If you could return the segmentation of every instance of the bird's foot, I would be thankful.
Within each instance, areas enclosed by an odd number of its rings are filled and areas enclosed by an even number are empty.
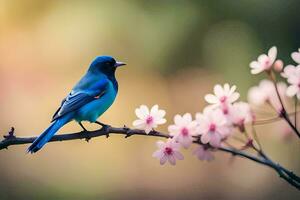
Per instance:
[[[102,127],[109,126],[109,125],[103,123],[98,121],[93,122],[102,126]]]
[[[130,128],[125,125],[124,126],[123,128],[126,132],[125,138],[127,138],[133,135],[134,134]]]
[[[109,136],[109,131],[111,127],[111,126],[97,121],[94,123],[101,125],[102,126],[101,131],[103,131],[105,134],[107,139]]]
[[[82,132],[89,132],[83,125],[81,122],[78,122],[79,126],[80,125],[83,130]]]

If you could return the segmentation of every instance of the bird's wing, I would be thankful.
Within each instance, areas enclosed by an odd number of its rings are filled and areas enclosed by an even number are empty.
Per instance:
[[[53,119],[57,117],[56,116],[58,115],[58,113],[66,100],[66,99],[65,97],[62,101],[60,106],[53,115],[51,122],[55,120]]]
[[[105,94],[108,82],[108,81],[104,79],[99,81],[92,85],[91,86],[88,90],[84,90],[76,92],[72,91],[62,102],[60,107],[55,113],[52,119],[52,122],[68,113],[78,109],[84,105],[96,99],[98,99]]]

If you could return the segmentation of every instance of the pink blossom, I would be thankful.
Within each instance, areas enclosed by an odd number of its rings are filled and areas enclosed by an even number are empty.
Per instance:
[[[290,65],[285,68],[283,73],[282,74],[283,77],[286,78],[287,78],[287,82],[290,84],[287,89],[286,92],[287,95],[291,97],[295,96],[296,95],[299,100],[300,98],[300,65],[296,66],[295,66]]]
[[[169,139],[165,142],[161,141],[157,141],[156,145],[157,143],[158,150],[154,152],[152,156],[160,160],[160,164],[162,165],[166,163],[168,161],[171,165],[175,165],[176,163],[176,159],[178,160],[182,160],[184,159],[183,155],[179,152],[180,148],[180,144],[178,143],[173,139]]]
[[[258,61],[253,61],[250,63],[251,73],[253,74],[257,74],[263,71],[270,70],[272,66],[276,59],[277,55],[277,49],[274,45],[273,47],[269,49],[268,54],[269,55],[264,54],[260,55],[257,60]]]
[[[207,162],[214,160],[214,155],[212,153],[212,149],[204,146],[205,145],[197,146],[196,149],[194,149],[193,154],[193,155],[197,156],[199,160],[205,161],[209,161]]]
[[[293,52],[291,55],[292,59],[297,63],[300,64],[300,49],[299,47],[298,52]]]
[[[262,80],[259,84],[258,86],[255,86],[249,89],[248,94],[248,100],[251,104],[255,105],[260,106],[266,103],[270,103],[279,113],[281,111],[282,107],[276,92],[275,87],[273,82],[269,80]],[[283,101],[283,102],[287,102],[286,95],[286,91],[287,87],[285,83],[281,82],[280,81],[277,85],[279,94]]]
[[[174,139],[180,143],[184,148],[188,148],[192,143],[194,139],[194,138],[192,137],[197,135],[197,122],[192,120],[192,115],[189,113],[187,113],[182,116],[178,115],[177,114],[174,118],[174,122],[175,124],[169,126],[168,129],[170,135],[174,137]]]
[[[201,136],[201,142],[205,144],[209,143],[210,144],[215,147],[216,147],[220,146],[221,140],[226,138],[230,134],[230,130],[231,130],[227,120],[223,113],[220,109],[212,109],[208,107],[204,109],[203,114],[199,113],[196,114],[196,120],[198,123],[198,129],[199,133]]]
[[[296,67],[293,65],[287,65],[284,69],[282,73],[281,72],[281,76],[285,78],[291,77],[295,74],[296,70]]]
[[[236,87],[234,84],[231,88],[230,86],[227,82],[222,88],[222,86],[218,84],[214,86],[214,94],[209,94],[205,95],[205,100],[209,103],[213,105],[213,107],[219,107],[223,109],[227,109],[227,106],[232,103],[236,101],[239,97],[240,96],[238,92],[235,92],[236,88]]]
[[[266,103],[269,99],[269,92],[270,90],[274,90],[274,87],[271,81],[267,80],[262,80],[259,84],[258,86],[254,86],[249,89],[248,94],[248,101],[252,104],[259,106],[260,106]]]
[[[234,125],[235,125],[243,129],[245,124],[250,123],[252,122],[254,117],[254,113],[252,112],[249,104],[245,102],[238,102],[233,104],[230,110],[230,116],[229,114],[230,120]]]
[[[158,106],[159,105],[154,105],[151,109],[151,110],[146,106],[145,105],[141,105],[140,107],[135,110],[136,116],[140,119],[138,119],[133,122],[133,126],[136,128],[145,130],[146,133],[149,133],[152,129],[157,127],[159,125],[166,123],[166,119],[164,117],[166,113],[164,110],[160,110]]]

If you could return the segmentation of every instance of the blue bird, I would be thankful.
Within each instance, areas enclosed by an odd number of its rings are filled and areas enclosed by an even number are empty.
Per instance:
[[[114,101],[118,92],[118,83],[115,77],[115,72],[118,67],[126,64],[122,62],[118,62],[113,58],[109,56],[99,56],[91,63],[89,68],[86,73],[75,86],[66,98],[62,101],[61,105],[55,113],[53,117],[50,125],[32,144],[28,149],[27,152],[34,153],[41,149],[53,136],[59,129],[69,122],[73,120],[77,121],[82,128],[86,130],[81,121],[88,121],[92,123],[97,123],[103,126],[106,126],[100,122],[96,121],[112,104]]]

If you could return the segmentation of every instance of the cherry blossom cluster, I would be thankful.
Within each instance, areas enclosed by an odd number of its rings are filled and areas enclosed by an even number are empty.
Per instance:
[[[292,65],[289,65],[284,68],[284,72],[280,75],[282,75],[282,77],[286,78],[288,83],[289,83],[289,87],[287,89],[286,94],[291,97],[296,95],[299,100],[300,98],[300,49],[298,49],[298,52],[295,52],[291,54],[292,59],[298,64],[296,66]]]
[[[199,145],[191,152],[201,160],[211,161],[214,157],[213,152],[216,148],[220,147],[225,140],[230,137],[235,127],[237,127],[243,131],[245,127],[245,124],[251,122],[253,119],[253,114],[248,103],[244,102],[236,102],[240,95],[236,91],[236,86],[231,86],[227,83],[222,86],[217,84],[214,88],[214,94],[209,94],[205,96],[205,99],[209,104],[202,112],[196,113],[194,119],[191,113],[186,113],[182,115],[174,115],[173,124],[168,126],[168,132],[170,137],[166,142],[160,141],[157,142],[158,150],[154,152],[153,156],[159,159],[161,164],[165,164],[168,160],[169,164],[175,165],[177,160],[182,160],[183,156],[180,152],[180,147],[187,149],[198,139],[202,145]],[[139,119],[135,120],[132,125],[136,128],[143,129],[146,133],[150,133],[155,128],[162,124],[166,123],[166,119],[164,117],[166,113],[164,110],[159,109],[158,105],[154,105],[150,110],[146,105],[142,105],[134,111]]]
[[[250,146],[254,147],[253,140],[258,144],[257,137],[250,136],[247,132],[246,125],[252,125],[257,121],[253,110],[253,106],[260,106],[267,104],[274,108],[279,117],[285,116],[286,121],[290,119],[281,113],[286,113],[289,97],[296,96],[299,100],[300,96],[300,52],[294,52],[291,56],[298,66],[290,65],[283,67],[283,62],[277,58],[277,47],[272,47],[267,54],[260,55],[257,60],[250,63],[251,74],[257,74],[263,72],[267,73],[269,79],[262,80],[258,85],[249,89],[248,96],[248,103],[243,101],[239,101],[240,95],[236,90],[236,86],[225,83],[224,85],[218,84],[214,86],[213,93],[205,95],[204,99],[209,104],[200,112],[196,113],[193,117],[191,113],[186,113],[182,115],[178,114],[174,116],[173,121],[167,128],[169,137],[166,141],[157,141],[157,150],[153,153],[153,157],[159,159],[162,165],[168,162],[172,165],[176,165],[176,160],[183,160],[185,156],[180,152],[181,148],[188,149],[196,143],[191,153],[201,160],[210,161],[214,159],[214,152],[227,143],[228,139],[238,132],[245,136],[245,147]],[[168,122],[165,118],[166,112],[157,105],[149,109],[146,105],[142,105],[134,111],[138,119],[133,122],[133,126],[138,129],[142,129],[148,134],[159,126]],[[288,87],[285,82],[276,82],[276,73],[287,79]]]
[[[272,71],[272,67],[276,72],[281,72],[281,76],[286,79],[289,85],[288,87],[283,83],[279,83],[279,92],[284,96],[285,94],[290,97],[296,96],[300,100],[300,47],[297,52],[292,52],[291,57],[296,63],[296,65],[288,65],[283,68],[283,62],[280,60],[276,60],[277,54],[277,47],[273,47],[268,51],[268,55],[264,54],[260,55],[257,60],[250,63],[251,73],[256,74],[266,71],[269,75]],[[272,92],[274,89],[272,82],[263,80],[259,86],[253,90],[250,98],[259,104],[265,101],[269,101],[271,103],[278,100],[270,98],[266,97],[268,93]],[[258,99],[254,100],[256,95]]]

